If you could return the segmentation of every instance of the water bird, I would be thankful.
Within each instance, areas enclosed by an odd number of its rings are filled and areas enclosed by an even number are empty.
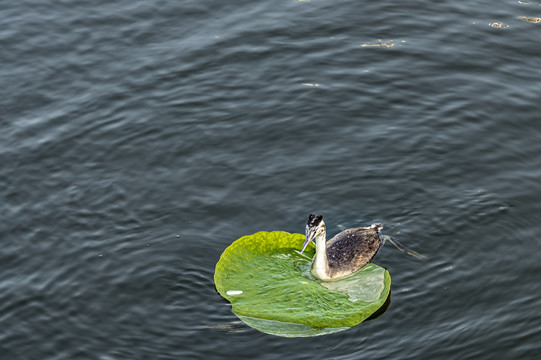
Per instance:
[[[341,232],[328,241],[326,241],[326,230],[322,215],[310,214],[306,225],[306,239],[301,252],[302,253],[310,242],[314,241],[316,245],[316,252],[311,265],[311,274],[315,277],[323,281],[336,280],[352,274],[361,269],[373,259],[383,242],[380,236],[380,231],[383,227],[380,223],[375,223],[367,227],[353,228],[345,230]]]

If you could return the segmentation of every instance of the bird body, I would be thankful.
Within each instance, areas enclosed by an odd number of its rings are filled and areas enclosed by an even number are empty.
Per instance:
[[[341,232],[328,241],[326,241],[326,231],[322,216],[310,214],[306,228],[306,240],[301,252],[304,250],[310,241],[314,240],[316,244],[316,253],[313,260],[311,268],[311,272],[313,276],[323,281],[336,280],[350,275],[363,268],[366,264],[370,263],[382,244],[379,232],[383,227],[381,224],[374,224],[368,227],[364,227],[348,229]]]

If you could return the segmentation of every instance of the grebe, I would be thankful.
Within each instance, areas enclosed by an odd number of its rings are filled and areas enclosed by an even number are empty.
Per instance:
[[[361,269],[373,259],[383,242],[379,232],[383,227],[379,222],[367,227],[355,228],[344,230],[327,242],[325,226],[322,215],[318,215],[310,214],[306,226],[306,239],[301,252],[302,253],[310,242],[314,241],[316,245],[316,252],[311,265],[311,274],[322,281],[335,280],[348,276]]]

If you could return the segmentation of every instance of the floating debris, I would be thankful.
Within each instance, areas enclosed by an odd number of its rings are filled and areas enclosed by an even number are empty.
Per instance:
[[[534,23],[541,23],[541,18],[537,17],[532,17],[520,16],[519,19],[527,21]]]
[[[394,42],[392,40],[386,41],[380,40],[376,42],[365,43],[360,46],[365,47],[381,47],[390,48],[394,46]]]
[[[496,28],[509,28],[509,25],[501,24],[503,23],[494,22],[493,23],[489,23],[489,26]]]
[[[318,87],[321,85],[317,83],[303,83],[300,85],[305,86],[314,87]]]

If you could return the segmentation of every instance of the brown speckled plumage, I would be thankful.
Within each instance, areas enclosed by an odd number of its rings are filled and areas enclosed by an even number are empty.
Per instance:
[[[341,232],[326,243],[326,247],[330,276],[333,278],[347,275],[360,269],[371,262],[379,249],[381,242],[378,231],[372,228],[352,228]]]
[[[311,273],[314,277],[324,281],[338,279],[349,275],[359,270],[372,261],[382,243],[379,232],[383,227],[379,222],[367,227],[347,229],[338,234],[330,240],[326,242],[326,230],[322,215],[309,214],[306,228],[306,239],[301,252],[302,253],[310,241],[316,242],[316,253],[312,262]]]

